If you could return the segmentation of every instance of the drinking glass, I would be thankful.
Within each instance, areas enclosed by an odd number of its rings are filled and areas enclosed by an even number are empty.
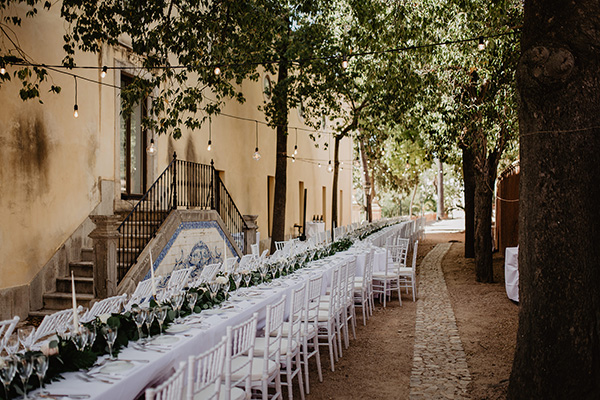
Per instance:
[[[43,354],[40,354],[33,357],[33,367],[36,374],[38,378],[40,383],[40,387],[44,388],[44,378],[48,368],[49,361],[47,356]]]
[[[241,282],[242,278],[242,274],[240,273],[234,273],[233,275],[233,279],[236,286],[236,290],[238,290],[240,287]]]
[[[194,313],[194,308],[198,298],[198,293],[194,291],[191,291],[186,294],[188,305],[192,314]]]
[[[20,342],[17,336],[18,335],[12,334],[6,341],[5,347],[6,351],[9,356],[13,356],[16,355],[17,351],[18,351],[20,346]]]
[[[180,292],[176,292],[172,297],[172,303],[174,306],[176,311],[176,315],[177,315],[176,319],[179,320],[180,316],[180,311],[184,301],[185,297],[184,293]]]
[[[151,334],[151,326],[155,317],[155,314],[153,309],[147,309],[146,312],[145,324],[147,329],[148,333],[147,337],[150,338]]]
[[[112,349],[117,336],[117,329],[116,327],[114,328],[108,325],[103,325],[101,329],[101,332],[107,343],[109,348],[109,355],[110,359],[114,359],[113,355],[112,354]]]
[[[0,364],[0,380],[3,384],[5,394],[5,398],[8,399],[8,386],[12,381],[15,375],[16,371],[16,367],[17,367],[15,358],[11,355],[10,355],[3,358]]]
[[[32,326],[24,326],[18,330],[18,337],[19,341],[23,347],[26,351],[30,351],[32,346],[35,342],[35,328]]]
[[[159,328],[161,334],[162,332],[162,327],[167,315],[168,309],[166,306],[159,306],[155,311],[155,316],[159,324]]]
[[[244,274],[243,278],[245,282],[246,287],[250,287],[250,283],[252,278],[252,275],[251,271],[248,271],[248,272]]]
[[[142,308],[137,307],[133,309],[132,308],[133,318],[135,323],[137,327],[138,333],[138,338],[141,339],[142,337],[142,331],[141,329],[146,319],[147,315],[147,310]]]
[[[88,340],[88,330],[85,326],[80,326],[78,330],[72,334],[71,339],[75,345],[78,351],[80,351],[80,352],[84,350],[87,344]]]
[[[23,395],[24,395],[23,399],[28,399],[27,394],[27,382],[33,371],[33,366],[32,357],[27,357],[24,353],[22,356],[18,358],[17,363],[17,372],[23,384]]]
[[[209,287],[211,298],[213,301],[216,296],[221,286],[217,281],[213,280],[214,281],[209,282]]]
[[[96,329],[96,325],[92,325],[92,327],[91,329],[87,329],[86,334],[87,332],[87,343],[91,350],[92,346],[93,347],[97,334]]]

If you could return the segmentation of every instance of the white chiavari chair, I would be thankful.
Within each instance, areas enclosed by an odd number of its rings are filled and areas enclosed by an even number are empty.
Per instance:
[[[249,399],[251,395],[251,375],[253,367],[254,349],[254,344],[258,317],[258,313],[254,313],[251,319],[235,326],[228,326],[226,338],[226,352],[224,370],[224,384],[222,388],[222,396],[223,400],[240,399],[239,392],[235,387],[244,387],[243,398]]]
[[[65,332],[73,326],[73,309],[66,309],[49,315],[45,316],[35,333],[36,342],[50,335],[57,333]],[[77,312],[81,312],[83,309],[80,305]]]
[[[8,339],[11,335],[20,319],[20,316],[16,316],[11,319],[0,321],[0,353],[1,353]]]
[[[335,362],[338,358],[338,346],[335,341],[340,339],[338,319],[339,309],[338,304],[340,273],[340,266],[333,267],[332,275],[330,301],[326,303],[328,308],[324,310],[320,307],[318,311],[318,346],[328,346],[332,373],[335,371]],[[311,317],[309,314],[309,320]]]
[[[177,292],[182,290],[188,283],[188,279],[193,268],[186,268],[184,269],[176,270],[172,272],[168,281],[167,285],[167,289]]]
[[[181,362],[174,374],[170,376],[167,380],[155,388],[148,388],[145,392],[145,400],[180,400],[184,398],[185,390],[185,382],[187,366],[187,362]]]
[[[386,265],[384,271],[373,272],[373,293],[383,297],[383,306],[386,307],[388,295],[391,300],[391,294],[394,290],[398,290],[399,301],[401,305],[401,296],[399,284],[399,276],[392,266],[390,268],[390,260],[389,251],[386,247]]]
[[[214,400],[220,398],[221,388],[221,380],[224,368],[225,356],[227,339],[224,337],[218,344],[207,351],[197,356],[191,356],[188,358],[187,381],[186,400]],[[239,388],[233,388],[230,393],[234,399],[241,399],[245,398],[245,392]]]
[[[304,366],[304,378],[306,389],[306,394],[310,393],[309,376],[309,361],[311,357],[315,357],[318,373],[319,381],[323,383],[322,371],[319,346],[318,341],[320,300],[322,291],[323,281],[323,274],[309,279],[307,290],[307,296],[304,314],[304,322],[302,326],[302,351],[303,355],[302,362]]]
[[[122,311],[127,300],[127,294],[123,294],[121,295],[115,296],[104,299],[94,303],[91,309],[87,310],[80,320],[82,323],[86,323],[92,321],[98,316],[104,314],[120,313]]]
[[[364,270],[363,277],[355,277],[354,294],[354,302],[355,306],[360,306],[363,316],[363,325],[366,325],[366,321],[372,314],[372,303],[371,305],[372,295],[370,289],[372,282],[374,251],[372,248],[366,255],[365,267]]]
[[[416,240],[413,249],[412,266],[410,267],[401,268],[397,271],[400,277],[400,287],[405,289],[408,294],[409,287],[412,291],[413,302],[416,301],[416,262],[418,247],[418,240]]]
[[[255,244],[251,244],[251,250],[252,254],[258,256],[260,253],[259,248],[259,244],[257,243],[253,243]]]

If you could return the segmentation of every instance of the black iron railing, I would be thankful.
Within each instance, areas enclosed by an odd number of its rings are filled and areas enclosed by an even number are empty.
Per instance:
[[[225,187],[213,165],[206,165],[177,159],[174,152],[173,159],[120,225],[118,230],[121,234],[118,243],[118,260],[117,267],[118,281],[120,282],[135,263],[143,250],[156,233],[171,211],[177,207],[216,210],[240,249],[244,252],[244,242],[243,237],[246,224],[242,216],[229,193]]]

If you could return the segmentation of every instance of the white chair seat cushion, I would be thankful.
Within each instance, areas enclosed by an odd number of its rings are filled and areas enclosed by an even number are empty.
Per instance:
[[[264,359],[254,357],[252,361],[252,365],[251,378],[252,381],[259,381],[262,379],[262,375],[264,364]],[[235,371],[243,366],[243,364],[247,362],[247,358],[242,356],[232,360],[232,371]],[[268,375],[272,374],[279,368],[279,364],[273,361],[269,360],[268,363]],[[232,375],[232,381],[236,381],[242,378],[242,374],[238,372],[234,372]]]
[[[193,400],[202,400],[210,398],[213,394],[214,385],[210,385],[204,389],[194,395]],[[246,395],[245,391],[237,387],[233,387],[230,392],[230,400],[240,400],[245,399]],[[226,398],[224,392],[224,385],[221,385],[219,396],[219,400],[225,400]]]
[[[254,353],[254,357],[260,357],[264,355],[266,344],[266,338],[262,337],[255,338]],[[280,347],[281,356],[286,356],[288,349],[288,339],[282,337]],[[292,352],[297,348],[298,344],[296,341],[292,340]]]
[[[318,319],[319,322],[326,322],[330,320],[330,315],[328,311],[329,310],[319,310]]]
[[[405,267],[407,268],[400,268],[395,270],[395,272],[401,275],[411,275],[412,277],[412,268]]]

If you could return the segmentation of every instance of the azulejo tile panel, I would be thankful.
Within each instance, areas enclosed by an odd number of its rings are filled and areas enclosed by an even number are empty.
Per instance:
[[[204,266],[214,263],[220,263],[226,258],[237,256],[234,249],[227,239],[226,235],[216,221],[196,221],[194,222],[185,222],[181,223],[173,235],[153,263],[155,274],[164,276],[168,275],[175,270],[191,267],[195,272],[199,273]],[[150,278],[150,271],[147,272],[145,279]]]

